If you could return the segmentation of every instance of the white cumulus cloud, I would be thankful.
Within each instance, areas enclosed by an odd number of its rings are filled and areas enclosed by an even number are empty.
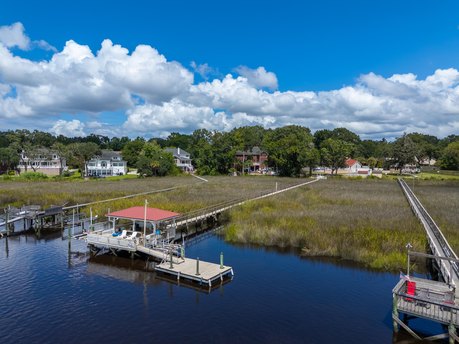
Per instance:
[[[235,70],[239,75],[244,77],[248,79],[249,84],[256,88],[266,88],[272,90],[278,89],[278,83],[277,76],[272,72],[268,72],[262,65],[256,69],[252,69],[246,66],[238,66]]]
[[[64,120],[60,120],[56,121],[56,122],[50,130],[50,132],[55,134],[56,135],[61,135],[69,137],[81,137],[86,136],[86,134],[84,130],[85,128],[85,124],[80,121],[75,119],[75,120],[68,121]]]
[[[32,44],[20,22],[9,26],[0,27],[0,119],[10,128],[15,123],[24,123],[30,128],[49,129],[51,122],[55,123],[50,130],[55,133],[67,133],[71,136],[92,132],[108,135],[144,135],[149,136],[166,135],[173,131],[190,132],[199,128],[226,130],[243,125],[262,125],[267,128],[296,124],[306,126],[313,130],[345,126],[363,137],[380,138],[393,138],[405,132],[416,131],[441,137],[459,132],[459,71],[453,68],[436,70],[431,75],[420,79],[413,73],[397,74],[387,77],[373,73],[361,75],[353,85],[325,91],[278,91],[277,76],[263,67],[253,69],[243,66],[236,67],[237,77],[230,74],[223,77],[212,75],[214,69],[205,64],[192,63],[191,70],[174,61],[170,61],[153,47],[141,44],[131,51],[107,39],[103,41],[98,51],[94,51],[88,46],[68,39],[62,50],[54,52],[49,60],[37,61],[15,55],[14,48],[28,49]],[[108,123],[101,123],[96,116],[116,111],[126,115],[125,124],[118,128]],[[202,75],[204,82],[194,82],[194,72]],[[75,120],[65,121],[61,116],[71,114]]]
[[[30,45],[30,41],[29,36],[25,35],[23,23],[17,22],[13,24],[8,26],[0,26],[0,42],[8,48],[18,47],[19,48],[25,50],[29,49]]]

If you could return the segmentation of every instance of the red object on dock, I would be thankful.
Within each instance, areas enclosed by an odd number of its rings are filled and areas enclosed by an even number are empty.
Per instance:
[[[407,292],[405,292],[409,295],[415,296],[416,286],[416,282],[411,281],[407,281]],[[406,298],[406,301],[412,301],[414,300],[410,298]]]

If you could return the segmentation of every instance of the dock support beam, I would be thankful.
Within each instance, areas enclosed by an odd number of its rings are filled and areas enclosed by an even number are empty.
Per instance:
[[[398,322],[395,320],[399,318],[398,307],[397,308],[398,302],[398,296],[395,294],[393,294],[393,308],[392,313],[393,325],[393,329],[395,333],[398,333],[399,329]]]
[[[448,327],[449,340],[449,344],[454,344],[458,338],[456,334],[456,329],[453,323],[450,323]]]
[[[9,236],[10,234],[9,217],[10,207],[8,204],[8,208],[6,210],[6,218],[5,223],[6,231],[6,235]]]

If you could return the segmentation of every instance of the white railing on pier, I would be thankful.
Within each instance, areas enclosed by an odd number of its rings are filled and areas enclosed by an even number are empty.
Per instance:
[[[449,258],[458,259],[457,255],[453,250],[440,229],[414,193],[403,179],[399,178],[398,181],[413,211],[425,228],[427,235],[429,244],[433,254],[443,257]],[[445,280],[458,286],[459,282],[459,265],[455,262],[445,260],[437,259],[437,263]]]

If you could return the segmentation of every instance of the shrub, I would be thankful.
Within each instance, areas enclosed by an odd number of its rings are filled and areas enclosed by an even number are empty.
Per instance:
[[[35,180],[39,180],[48,179],[48,176],[40,172],[25,172],[20,175],[20,179],[33,181]]]

